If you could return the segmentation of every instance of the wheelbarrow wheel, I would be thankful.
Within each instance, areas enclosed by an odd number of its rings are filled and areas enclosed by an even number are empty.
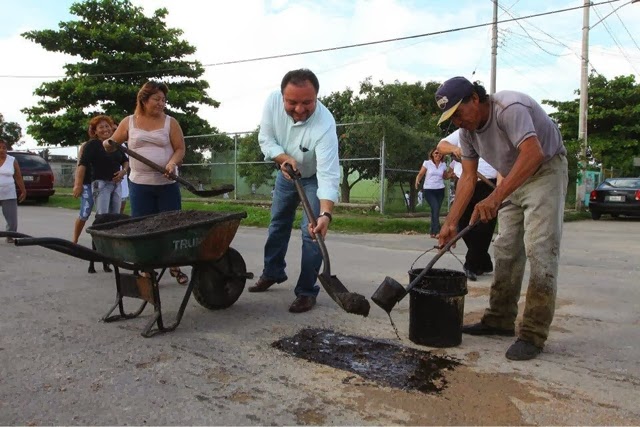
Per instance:
[[[246,279],[246,265],[240,253],[230,246],[226,253],[219,260],[209,263],[200,263],[193,266],[192,273],[192,281],[194,281],[193,292],[193,296],[200,305],[208,309],[213,310],[228,308],[236,302],[244,290]]]

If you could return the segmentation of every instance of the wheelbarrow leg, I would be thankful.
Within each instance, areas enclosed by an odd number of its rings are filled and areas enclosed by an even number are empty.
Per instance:
[[[176,315],[174,323],[167,327],[164,326],[163,320],[158,286],[158,282],[154,280],[154,296],[156,303],[154,306],[154,316],[147,324],[141,334],[144,338],[149,338],[159,333],[169,332],[175,330],[180,323],[189,300],[195,283],[193,279],[189,282],[179,309]],[[157,328],[153,329],[153,325],[157,323]]]
[[[144,301],[138,309],[138,310],[132,313],[126,313],[124,309],[123,300],[124,295],[123,294],[122,280],[118,266],[114,266],[114,273],[116,281],[116,299],[114,304],[108,312],[108,313],[103,316],[101,320],[105,322],[111,322],[123,319],[130,319],[139,316],[147,305],[147,301]],[[119,308],[119,315],[111,315],[116,308]]]

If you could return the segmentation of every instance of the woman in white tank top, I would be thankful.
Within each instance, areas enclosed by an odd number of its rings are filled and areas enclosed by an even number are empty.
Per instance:
[[[26,190],[20,169],[18,163],[13,156],[8,155],[8,145],[5,141],[0,139],[0,206],[4,217],[6,221],[6,231],[16,232],[18,223],[17,208],[17,203],[25,200],[26,196]],[[16,195],[16,183],[20,191],[20,195]],[[7,242],[12,244],[13,238],[7,237]]]
[[[447,168],[442,156],[435,147],[429,154],[429,160],[425,160],[415,180],[415,188],[418,189],[422,178],[426,176],[423,186],[423,197],[429,205],[431,214],[430,236],[434,239],[440,230],[440,221],[439,223],[440,210],[444,196],[444,181]]]
[[[170,173],[177,174],[177,168],[182,162],[185,152],[185,144],[182,129],[176,120],[165,113],[168,89],[165,84],[151,81],[144,84],[138,93],[135,113],[123,119],[110,139],[120,144],[127,140],[128,148],[160,165],[165,165],[166,173],[162,174],[134,159],[130,158],[129,193],[131,213],[134,217],[142,216],[181,209],[180,185],[167,177]],[[188,277],[177,268],[171,268],[170,273],[183,285],[188,284]],[[115,149],[106,140],[103,144],[107,151],[114,151]]]

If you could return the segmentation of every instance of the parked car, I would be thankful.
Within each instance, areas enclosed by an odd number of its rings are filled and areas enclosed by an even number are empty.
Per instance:
[[[610,214],[614,217],[618,217],[619,215],[640,216],[640,178],[609,178],[604,181],[594,190],[590,194],[589,209],[594,220],[599,220],[602,214]]]
[[[53,188],[54,182],[54,175],[50,166],[46,160],[36,153],[16,151],[9,151],[8,154],[14,157],[17,161],[19,165],[27,192],[27,199],[34,200],[38,202],[47,202],[49,197],[56,192]]]

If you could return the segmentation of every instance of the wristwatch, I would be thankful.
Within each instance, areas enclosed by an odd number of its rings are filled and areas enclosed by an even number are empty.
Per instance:
[[[319,217],[325,216],[328,217],[328,218],[331,223],[332,219],[332,214],[329,212],[324,211],[320,213]]]

